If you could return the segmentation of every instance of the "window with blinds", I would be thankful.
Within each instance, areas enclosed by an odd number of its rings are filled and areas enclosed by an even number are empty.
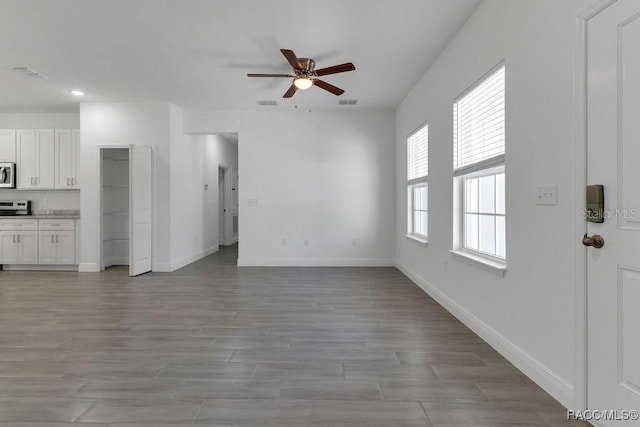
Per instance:
[[[408,201],[408,236],[426,242],[428,231],[428,127],[427,123],[407,137],[407,157]]]
[[[454,164],[455,175],[459,175],[495,164],[504,163],[505,141],[505,66],[502,65],[456,100],[453,106]]]
[[[453,131],[454,183],[457,187],[461,196],[456,213],[459,241],[455,243],[456,247],[493,261],[506,262],[505,160],[505,66],[501,63],[476,84],[456,99],[453,105]]]
[[[408,168],[408,180],[410,181],[428,176],[428,125],[425,125],[409,136],[407,141],[408,161],[407,170]]]

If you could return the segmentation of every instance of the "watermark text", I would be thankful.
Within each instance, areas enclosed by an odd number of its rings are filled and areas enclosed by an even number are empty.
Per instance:
[[[636,410],[608,410],[589,409],[585,410],[567,410],[567,420],[594,421],[621,421],[640,420],[640,411]]]

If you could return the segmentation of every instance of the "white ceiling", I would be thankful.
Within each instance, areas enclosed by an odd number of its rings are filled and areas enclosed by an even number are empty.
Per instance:
[[[71,88],[82,88],[87,94],[81,101],[169,101],[187,110],[275,108],[257,106],[257,100],[276,100],[279,108],[338,108],[338,99],[358,99],[358,106],[341,108],[394,108],[416,83],[444,46],[479,4],[479,0],[103,0],[0,0],[0,111],[77,109],[79,100],[68,93]],[[293,49],[299,57],[314,57],[318,68],[353,61],[357,71],[322,77],[328,82],[344,89],[346,94],[337,97],[318,88],[298,92],[291,100],[281,98],[291,82],[287,79],[248,79],[246,73],[290,73],[290,67],[280,52],[280,48]],[[27,66],[47,75],[47,79],[33,79],[10,70],[16,66]]]

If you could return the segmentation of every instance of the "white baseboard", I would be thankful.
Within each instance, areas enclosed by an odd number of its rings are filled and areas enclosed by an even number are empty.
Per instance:
[[[78,266],[78,271],[81,272],[99,272],[101,271],[100,266],[98,263],[80,263]]]
[[[75,272],[79,271],[78,265],[44,265],[40,264],[28,265],[23,265],[17,264],[11,265],[3,264],[3,270],[10,271],[56,271]]]
[[[574,400],[573,385],[560,376],[474,315],[420,276],[414,271],[402,263],[396,262],[396,267],[435,300],[459,320],[490,345],[499,353],[508,360],[533,381],[567,408],[572,408]]]
[[[373,267],[392,267],[396,265],[392,259],[370,259],[348,258],[239,258],[237,266],[266,266],[271,267],[275,266],[282,267]]]
[[[180,260],[172,262],[169,267],[170,268],[169,272],[174,271],[194,262],[202,258],[212,254],[219,250],[219,246],[215,244],[215,246],[194,254],[185,257]]]
[[[236,236],[226,239],[223,242],[223,246],[229,246],[237,243],[238,241],[238,237],[236,234]]]
[[[152,272],[171,272],[171,263],[154,263],[152,267]]]

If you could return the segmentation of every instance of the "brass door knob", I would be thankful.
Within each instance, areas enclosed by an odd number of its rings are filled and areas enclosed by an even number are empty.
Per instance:
[[[586,246],[591,246],[595,248],[602,248],[604,245],[604,238],[601,236],[596,234],[591,237],[590,237],[586,234],[585,234],[582,240],[583,245]]]

